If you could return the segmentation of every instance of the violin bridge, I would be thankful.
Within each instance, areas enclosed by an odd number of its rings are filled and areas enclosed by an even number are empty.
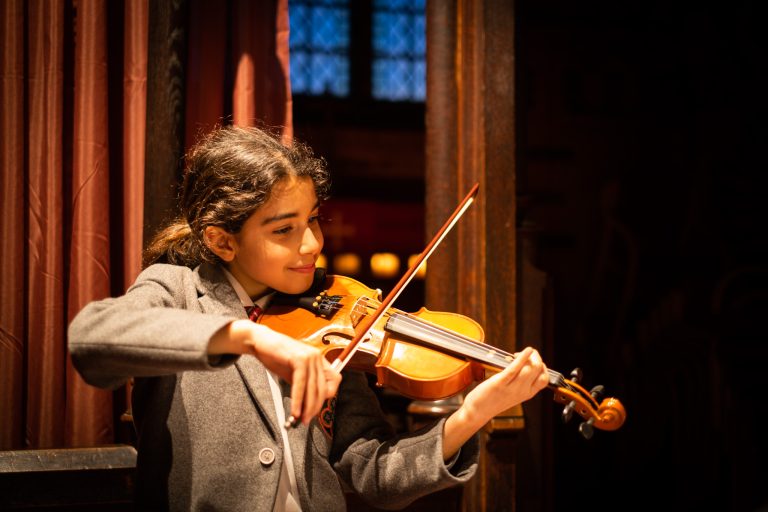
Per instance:
[[[350,315],[351,323],[353,327],[357,327],[357,326],[362,320],[367,315],[370,308],[376,309],[376,305],[371,305],[371,299],[365,296],[360,296],[352,308]]]

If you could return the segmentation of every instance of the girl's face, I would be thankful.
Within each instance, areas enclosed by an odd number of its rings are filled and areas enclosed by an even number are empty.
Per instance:
[[[319,224],[319,203],[311,179],[290,177],[277,184],[270,199],[250,216],[239,233],[231,238],[234,257],[228,262],[228,269],[241,284],[252,298],[257,298],[272,290],[291,294],[300,293],[308,289],[313,282],[315,263],[323,247],[323,237]]]

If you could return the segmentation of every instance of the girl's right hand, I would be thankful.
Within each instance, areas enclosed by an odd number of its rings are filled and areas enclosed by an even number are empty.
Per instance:
[[[249,354],[255,356],[270,370],[291,384],[291,416],[307,424],[319,413],[325,400],[334,397],[341,381],[341,375],[331,369],[330,364],[318,349],[248,320],[235,320],[221,329],[212,337],[208,347],[208,353],[212,355],[227,354]]]

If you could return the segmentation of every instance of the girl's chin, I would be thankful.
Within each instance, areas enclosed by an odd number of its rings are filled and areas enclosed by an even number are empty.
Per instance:
[[[282,293],[287,294],[293,295],[300,294],[308,290],[311,286],[313,282],[314,278],[314,274],[310,274],[310,275],[292,279],[290,283],[286,283],[285,287],[276,288],[276,290]]]

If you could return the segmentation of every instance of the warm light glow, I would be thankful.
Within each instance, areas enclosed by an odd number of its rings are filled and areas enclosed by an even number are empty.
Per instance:
[[[325,255],[321,253],[315,263],[316,267],[322,268],[326,268],[327,270],[327,259]]]
[[[418,279],[424,279],[426,275],[427,262],[425,259],[416,271],[414,277]],[[419,258],[420,254],[414,254],[408,257],[408,263],[409,269],[413,265],[418,258]]]
[[[372,255],[370,262],[371,270],[374,277],[379,278],[392,278],[398,275],[400,266],[400,261],[398,256],[393,253],[376,253]]]
[[[339,274],[351,276],[359,274],[361,267],[361,259],[357,254],[351,253],[342,253],[333,257],[333,272]]]

